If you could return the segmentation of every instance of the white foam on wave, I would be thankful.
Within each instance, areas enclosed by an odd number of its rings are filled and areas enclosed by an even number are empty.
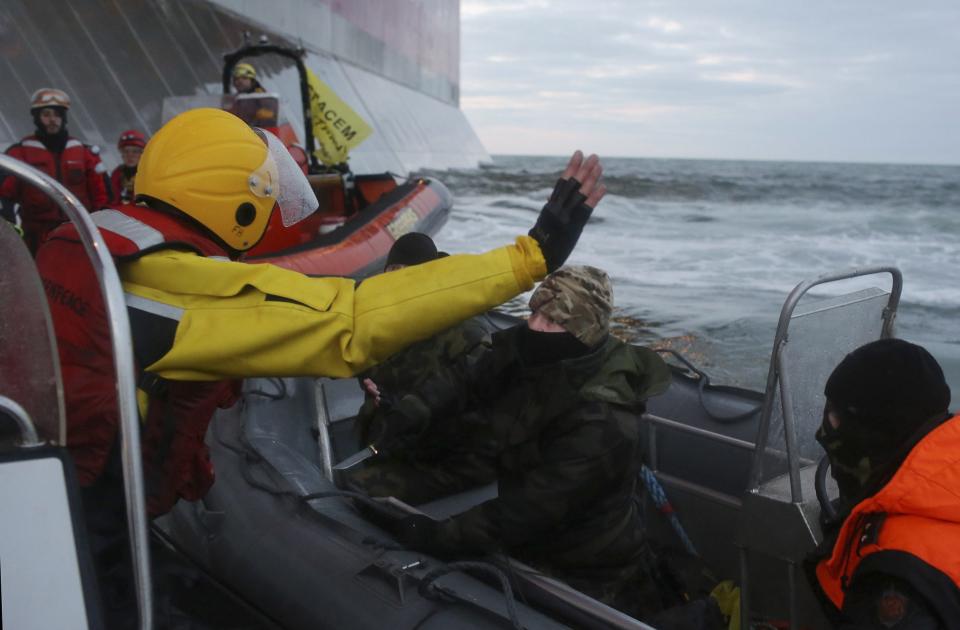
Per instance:
[[[885,222],[902,223],[910,228],[894,232],[884,225],[884,215],[860,207],[839,212],[828,204],[808,210],[806,218],[798,216],[796,208],[741,208],[728,204],[701,204],[685,208],[680,204],[646,203],[609,194],[584,232],[571,261],[597,265],[630,284],[649,288],[666,287],[721,293],[732,287],[763,294],[788,292],[796,283],[826,273],[867,266],[894,265],[904,271],[906,299],[915,304],[960,308],[960,283],[950,279],[960,267],[960,252],[952,234],[925,229],[909,219]],[[529,196],[470,196],[459,199],[451,220],[438,239],[443,248],[452,252],[479,251],[504,244],[530,228],[540,204]]]
[[[681,161],[626,161],[612,163],[606,172],[618,175],[623,194],[608,194],[585,230],[569,262],[604,267],[614,280],[617,311],[646,321],[652,335],[669,336],[691,334],[707,347],[707,361],[737,363],[722,370],[739,381],[748,373],[763,376],[778,312],[788,293],[802,281],[827,273],[869,266],[894,265],[905,275],[898,334],[935,344],[955,387],[960,383],[960,352],[955,323],[960,314],[960,283],[955,278],[960,267],[960,251],[955,242],[960,229],[960,198],[942,183],[953,174],[916,168],[856,166],[734,163],[699,164]],[[554,175],[534,158],[515,158],[504,172],[504,186],[499,189],[496,170],[484,171],[479,184],[472,174],[464,174],[452,217],[437,239],[441,248],[453,253],[482,251],[505,244],[529,230],[552,185]],[[819,289],[816,295],[830,295],[870,286],[889,287],[888,278],[874,277]],[[528,170],[528,182],[516,173]],[[713,170],[723,177],[704,176]]]

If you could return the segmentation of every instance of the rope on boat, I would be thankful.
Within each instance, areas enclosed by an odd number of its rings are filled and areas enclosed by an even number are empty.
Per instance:
[[[448,590],[440,591],[434,582],[441,577],[447,574],[458,571],[468,571],[472,570],[491,575],[499,580],[506,603],[507,613],[514,628],[518,630],[522,630],[523,626],[520,621],[512,587],[508,578],[501,569],[487,562],[471,561],[454,561],[427,572],[421,579],[418,591],[421,596],[427,598],[435,598],[438,591],[452,597],[466,601],[471,602]]]
[[[682,525],[675,511],[666,494],[665,490],[651,469],[644,464],[641,469],[641,476],[648,491],[657,509],[668,518],[669,522],[686,550],[692,555],[700,557],[697,550]]]
[[[698,396],[701,407],[710,419],[722,423],[735,423],[749,418],[761,411],[763,405],[757,405],[750,409],[742,413],[725,416],[713,413],[706,404],[705,395],[705,389],[710,386],[710,379],[708,375],[697,367],[675,350],[668,348],[659,348],[654,351],[663,354],[669,354],[675,358],[698,377]]]

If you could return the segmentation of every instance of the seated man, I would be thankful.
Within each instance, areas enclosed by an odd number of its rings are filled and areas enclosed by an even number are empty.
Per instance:
[[[402,519],[392,527],[401,542],[412,548],[441,555],[467,556],[502,551],[531,564],[583,592],[638,617],[649,617],[667,604],[657,585],[656,570],[638,512],[638,475],[642,464],[640,417],[647,399],[667,389],[671,372],[653,351],[624,343],[607,334],[613,299],[608,275],[594,267],[561,267],[547,278],[530,298],[531,316],[527,323],[493,334],[493,349],[474,365],[459,365],[459,376],[445,392],[432,392],[433,419],[472,408],[485,414],[497,439],[499,496],[440,523],[420,514]]]
[[[424,426],[429,419],[429,393],[436,387],[443,387],[457,361],[473,361],[490,349],[490,334],[496,328],[485,315],[477,315],[395,355],[360,376],[368,395],[358,414],[358,428],[363,445],[375,441],[389,450],[365,465],[345,471],[343,483],[373,496],[392,496],[416,505],[496,480],[494,446],[488,423],[479,414],[463,413]],[[387,257],[385,273],[444,257],[430,237],[421,233],[407,233],[395,242]],[[404,422],[394,423],[389,419],[394,408],[402,414]]]
[[[845,357],[832,373],[825,386],[826,405],[817,439],[826,451],[839,492],[839,516],[824,525],[824,540],[808,560],[808,575],[828,617],[840,629],[943,629],[960,627],[960,458],[960,416],[949,413],[951,393],[939,364],[924,348],[899,339],[884,339],[864,345]]]

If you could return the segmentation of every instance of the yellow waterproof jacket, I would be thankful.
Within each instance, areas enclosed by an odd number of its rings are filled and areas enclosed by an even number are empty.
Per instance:
[[[153,515],[165,513],[179,497],[194,500],[203,496],[214,480],[204,440],[207,426],[216,409],[231,404],[237,395],[231,380],[251,376],[347,376],[368,367],[406,346],[515,296],[545,274],[545,264],[536,241],[522,236],[515,244],[480,255],[451,257],[372,278],[360,285],[342,278],[312,278],[268,264],[243,264],[217,257],[223,250],[170,216],[140,206],[91,213],[115,260],[125,290],[138,375],[138,401],[143,422],[143,448],[148,510]],[[64,223],[41,248],[36,261],[44,282],[57,336],[67,412],[68,441],[82,485],[94,484],[102,475],[115,444],[118,420],[108,326],[97,280],[74,227]]]
[[[353,280],[338,278],[313,278],[271,265],[230,262],[176,250],[161,250],[118,266],[129,306],[159,311],[178,320],[172,349],[145,370],[170,380],[216,380],[235,377],[302,375],[344,377],[362,371],[411,344],[502,303],[527,290],[547,272],[537,241],[523,235],[512,245],[478,255],[457,255],[369,278],[358,286]]]

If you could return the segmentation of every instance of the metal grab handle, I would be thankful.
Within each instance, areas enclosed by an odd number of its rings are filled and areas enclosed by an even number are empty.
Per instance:
[[[48,196],[65,214],[76,227],[79,236],[96,274],[104,301],[111,339],[117,387],[122,445],[122,462],[129,533],[141,629],[152,630],[152,598],[147,519],[139,426],[134,377],[135,373],[130,328],[122,287],[114,262],[102,237],[84,207],[74,195],[53,178],[16,159],[0,153],[0,168],[18,177]]]
[[[5,396],[0,395],[0,412],[5,413],[15,421],[21,433],[21,445],[25,447],[32,447],[41,445],[35,426],[26,410],[17,402]]]

